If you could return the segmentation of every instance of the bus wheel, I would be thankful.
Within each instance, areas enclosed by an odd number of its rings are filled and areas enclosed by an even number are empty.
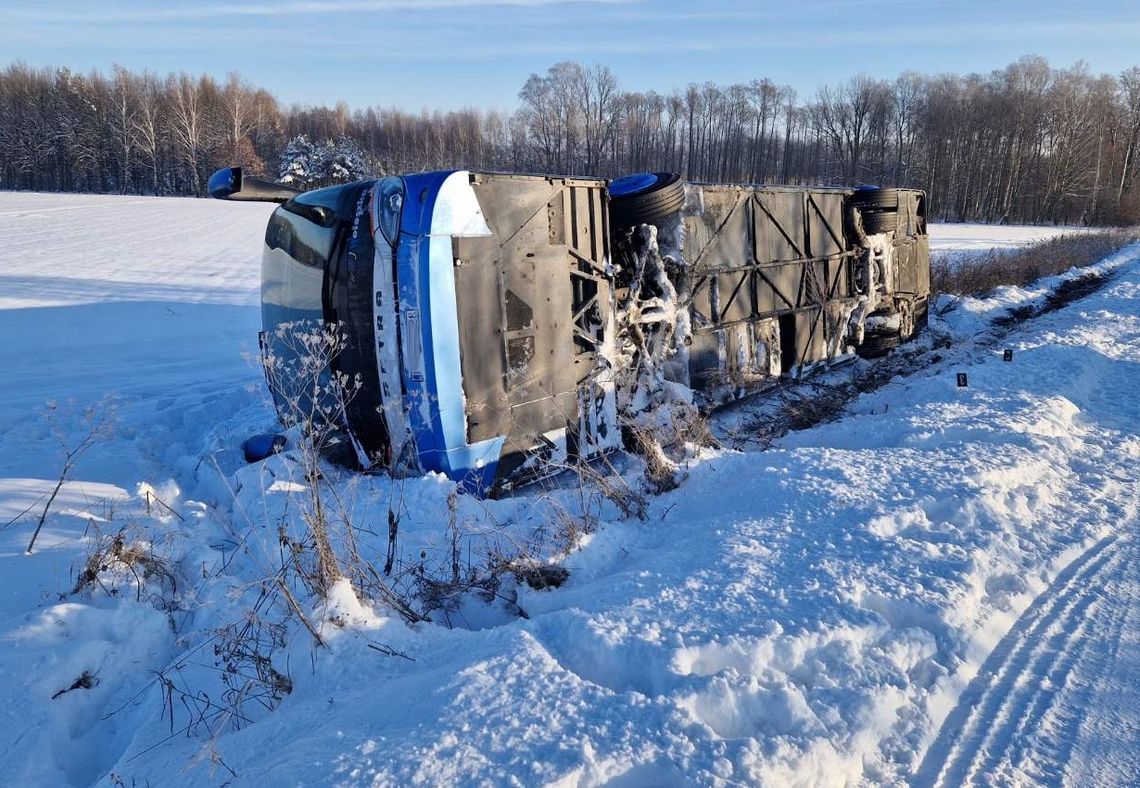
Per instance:
[[[650,224],[680,210],[684,205],[685,199],[684,184],[677,173],[639,173],[613,180],[609,186],[611,226],[616,229],[627,228],[642,224]]]
[[[893,331],[891,332],[875,332],[866,334],[862,343],[856,349],[857,354],[861,357],[869,359],[883,357],[902,343],[902,338],[899,332]]]

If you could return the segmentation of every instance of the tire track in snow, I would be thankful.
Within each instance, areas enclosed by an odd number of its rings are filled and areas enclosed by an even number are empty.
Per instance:
[[[1127,584],[1136,584],[1138,575],[1134,543],[1129,542],[1130,554],[1123,562],[1125,574],[1111,580],[1106,587],[1106,596],[1115,603],[1109,606],[1109,616],[1103,628],[1091,628],[1082,635],[1073,671],[1065,676],[1064,683],[1057,683],[1050,691],[1050,705],[1040,718],[1033,738],[1021,743],[1011,752],[1010,769],[1025,775],[1026,780],[1034,784],[1061,784],[1065,773],[1072,760],[1080,728],[1086,719],[1097,684],[1118,658],[1122,636],[1130,607],[1119,602],[1127,596]]]
[[[1064,707],[1068,727],[1061,732],[1056,748],[1061,754],[1056,760],[1058,784],[1140,785],[1140,756],[1135,745],[1140,739],[1135,713],[1140,697],[1140,661],[1136,657],[1140,630],[1140,556],[1135,542],[1130,542],[1131,551],[1125,563],[1125,571],[1115,578],[1110,588],[1110,597],[1113,601],[1114,622],[1105,634],[1095,633],[1098,648],[1090,651],[1100,657],[1081,678]]]
[[[1062,655],[1053,668],[1040,676],[1041,680],[1025,709],[1023,709],[1006,749],[991,751],[989,761],[980,769],[983,774],[1000,774],[1004,775],[1028,768],[1039,760],[1034,756],[1036,746],[1031,737],[1054,716],[1059,691],[1067,686],[1075,670],[1086,664],[1086,659],[1093,658],[1088,653],[1091,640],[1088,621],[1095,613],[1103,599],[1098,597],[1086,613],[1087,618],[1057,646]]]
[[[1091,591],[1084,594],[1051,626],[1047,641],[1036,649],[1032,662],[1015,680],[1015,688],[1003,701],[1001,719],[987,734],[967,778],[967,783],[976,783],[983,778],[1009,772],[1010,766],[1024,763],[1021,753],[1027,741],[1040,725],[1056,697],[1055,688],[1066,684],[1075,666],[1081,664],[1088,645],[1088,625],[1103,597],[1099,592]],[[1097,575],[1109,575],[1119,563],[1114,557]],[[1075,629],[1068,629],[1075,621]]]
[[[956,786],[988,778],[988,771],[1011,745],[1026,710],[1037,701],[1036,690],[1052,674],[1060,681],[1080,654],[1068,654],[1091,607],[1100,597],[1097,581],[1119,562],[1118,536],[1112,535],[1101,540],[1067,566],[1047,590],[1040,594],[991,654],[963,693],[927,753],[912,784],[919,786]]]

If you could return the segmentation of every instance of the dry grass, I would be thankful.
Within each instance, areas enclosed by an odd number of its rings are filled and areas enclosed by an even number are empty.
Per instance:
[[[936,293],[948,293],[958,295],[981,294],[1003,285],[1025,286],[1042,277],[1061,273],[1072,267],[1091,265],[1139,238],[1140,233],[1134,230],[1110,230],[1064,235],[1027,247],[1009,250],[992,250],[984,254],[963,259],[935,258],[932,264],[932,290]]]
[[[149,594],[151,585],[157,586],[155,600],[161,600],[168,606],[173,595],[177,590],[177,578],[168,561],[156,555],[151,545],[141,540],[129,541],[124,529],[107,538],[97,538],[96,543],[71,592],[73,595],[99,588],[111,596],[119,595],[119,582],[128,576],[133,582],[137,599],[141,600],[145,589]]]
[[[645,481],[650,494],[657,495],[675,489],[679,486],[678,467],[667,455],[661,444],[649,430],[630,426],[626,431],[628,436],[628,442],[634,452],[643,458],[645,465]],[[644,508],[639,519],[644,519]]]

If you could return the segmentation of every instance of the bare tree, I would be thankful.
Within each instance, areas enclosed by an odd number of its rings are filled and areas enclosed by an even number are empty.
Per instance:
[[[221,88],[206,76],[133,74],[117,67],[109,78],[13,64],[0,72],[0,188],[200,194],[205,174],[230,163],[277,172],[288,141],[302,135],[314,140],[353,139],[373,172],[388,174],[445,168],[479,168],[613,177],[640,170],[678,170],[693,180],[900,185],[925,188],[932,217],[996,221],[1123,222],[1140,220],[1140,191],[1135,188],[1140,130],[1140,66],[1114,77],[1093,74],[1083,65],[1060,70],[1031,55],[988,74],[923,76],[909,71],[890,83],[863,75],[819,89],[810,101],[802,102],[794,91],[762,77],[743,84],[692,84],[667,94],[624,90],[609,67],[562,61],[526,79],[519,93],[519,109],[505,113],[473,109],[412,113],[376,106],[353,111],[346,105],[281,107],[271,94],[230,75]]]
[[[208,82],[206,77],[196,81],[186,74],[181,74],[176,80],[172,90],[172,132],[179,158],[187,169],[192,192],[197,195],[201,194],[202,181],[201,168],[202,158],[208,144],[204,88]]]
[[[1131,189],[1134,176],[1137,147],[1140,142],[1140,66],[1134,66],[1120,74],[1120,83],[1123,102],[1123,114],[1125,119],[1126,137],[1125,151],[1121,165],[1119,183],[1117,191],[1117,200],[1122,200],[1125,193]]]

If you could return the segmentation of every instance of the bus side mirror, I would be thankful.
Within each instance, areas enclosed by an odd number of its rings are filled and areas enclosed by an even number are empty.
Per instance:
[[[212,198],[219,199],[226,199],[241,189],[242,171],[240,167],[218,169],[208,180],[207,191]]]
[[[244,175],[241,167],[231,167],[218,170],[209,178],[207,190],[211,198],[240,201],[254,201],[283,203],[302,193],[299,189]]]

